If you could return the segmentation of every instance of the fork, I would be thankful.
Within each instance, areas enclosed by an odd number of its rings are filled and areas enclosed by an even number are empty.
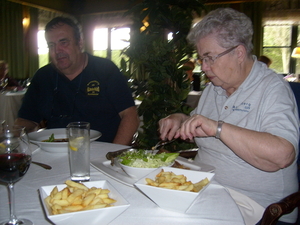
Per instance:
[[[152,150],[157,150],[157,148],[161,147],[167,144],[174,142],[176,139],[174,139],[167,141],[161,140],[154,146],[150,149]]]

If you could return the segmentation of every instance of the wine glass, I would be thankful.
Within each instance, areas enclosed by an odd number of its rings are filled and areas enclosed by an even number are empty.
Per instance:
[[[26,173],[30,165],[31,161],[31,151],[29,147],[29,140],[24,128],[20,126],[16,126],[4,125],[0,130],[0,181],[7,183],[9,193],[10,211],[10,217],[9,221],[2,222],[1,225],[34,225],[31,221],[27,219],[18,219],[15,214],[14,184],[22,178]]]
[[[5,89],[8,84],[8,78],[3,78],[5,79],[0,80],[0,89],[1,91],[5,91]]]

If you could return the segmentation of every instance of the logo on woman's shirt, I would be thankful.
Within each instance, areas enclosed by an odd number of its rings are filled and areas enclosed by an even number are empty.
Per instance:
[[[233,105],[232,108],[233,111],[236,111],[249,112],[251,107],[251,103],[248,103],[244,102],[242,103],[238,106]]]

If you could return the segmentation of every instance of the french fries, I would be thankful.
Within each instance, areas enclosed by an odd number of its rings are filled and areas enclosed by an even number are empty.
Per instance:
[[[87,210],[103,208],[113,206],[112,204],[116,202],[116,200],[109,197],[110,190],[106,189],[98,188],[94,187],[90,188],[87,187],[83,184],[75,182],[68,180],[64,183],[68,186],[60,191],[59,192],[57,186],[51,191],[50,195],[45,198],[45,201],[49,208],[52,215]]]
[[[194,192],[198,192],[205,186],[209,183],[208,177],[196,183],[192,183],[191,181],[187,181],[187,177],[183,175],[177,175],[172,172],[165,172],[162,168],[161,172],[156,175],[155,180],[153,180],[149,178],[145,178],[147,184],[152,186],[170,189]]]

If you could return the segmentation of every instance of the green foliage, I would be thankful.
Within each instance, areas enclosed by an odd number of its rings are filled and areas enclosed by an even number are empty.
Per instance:
[[[188,114],[192,109],[184,104],[184,102],[190,90],[190,82],[186,79],[186,75],[182,66],[195,52],[195,48],[188,43],[186,37],[192,25],[193,16],[197,14],[200,15],[204,7],[202,1],[194,0],[144,0],[124,14],[132,16],[133,22],[131,29],[130,46],[123,50],[122,54],[129,58],[128,60],[122,59],[121,64],[121,70],[129,79],[129,84],[137,99],[141,100],[142,102],[138,109],[139,115],[143,117],[143,123],[142,130],[144,131],[139,133],[136,143],[138,148],[144,148],[148,149],[155,145],[159,141],[158,126],[158,122],[160,119],[177,112]],[[172,146],[165,146],[165,148],[174,151],[193,147],[196,145],[177,140]],[[172,32],[172,40],[167,39],[168,34]]]

